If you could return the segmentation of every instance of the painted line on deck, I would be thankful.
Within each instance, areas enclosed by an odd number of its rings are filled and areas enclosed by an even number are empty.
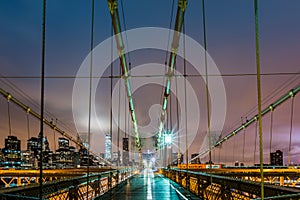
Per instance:
[[[178,190],[170,183],[170,181],[163,177],[162,178],[167,181],[170,186],[184,199],[187,200],[189,199],[186,197]]]

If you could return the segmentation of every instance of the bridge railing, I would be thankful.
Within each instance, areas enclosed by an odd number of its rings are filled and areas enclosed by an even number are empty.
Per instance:
[[[277,196],[267,197],[263,199],[265,200],[288,200],[286,199],[291,200],[296,200],[300,199],[300,193],[296,193],[298,194],[293,194],[285,195]],[[257,199],[253,199],[256,200],[261,200],[261,198],[255,198]]]
[[[164,176],[179,184],[202,199],[253,199],[260,198],[261,192],[261,186],[259,182],[256,182],[242,179],[211,174],[186,170],[174,169],[162,169],[161,172]],[[269,184],[265,184],[264,190],[265,192],[265,198],[274,199],[274,197],[281,199],[285,199],[278,196],[286,195],[290,195],[294,196],[300,195],[300,189],[294,188],[277,186]]]
[[[103,194],[123,181],[127,179],[133,175],[135,170],[134,168],[126,168],[124,169],[112,170],[100,173],[96,173],[75,178],[65,179],[57,181],[47,182],[44,183],[42,189],[44,199],[90,199],[94,198]],[[21,199],[17,197],[22,196],[23,199],[35,199],[39,197],[39,184],[32,184],[21,187],[9,188],[5,188],[0,190],[0,199],[12,199],[10,198]]]

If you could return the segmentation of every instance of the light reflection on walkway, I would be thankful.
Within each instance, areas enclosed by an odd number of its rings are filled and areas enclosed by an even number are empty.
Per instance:
[[[157,200],[155,199],[162,200],[172,200],[185,199],[184,196],[169,183],[168,179],[163,178],[161,175],[155,173],[150,169],[146,169],[142,171],[142,172],[126,182],[125,184],[105,194],[98,199],[109,200],[107,199],[114,200],[127,200],[138,199]]]

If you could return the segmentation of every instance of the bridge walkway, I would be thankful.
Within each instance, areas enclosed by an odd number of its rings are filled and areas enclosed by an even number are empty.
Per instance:
[[[175,200],[200,199],[194,195],[186,190],[175,183],[159,174],[158,174],[146,169],[142,172],[129,179],[125,182],[114,188],[106,193],[97,199],[106,200],[134,200],[138,199],[157,200],[155,199],[162,200]]]

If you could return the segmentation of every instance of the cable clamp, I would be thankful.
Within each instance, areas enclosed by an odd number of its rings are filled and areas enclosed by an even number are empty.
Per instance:
[[[8,93],[7,98],[8,103],[12,97],[12,95]]]
[[[113,15],[115,10],[117,10],[118,6],[117,1],[113,0],[109,0],[108,3],[108,5],[111,15]]]
[[[184,12],[187,6],[187,0],[179,0],[178,3],[178,7],[182,9],[183,13]]]

